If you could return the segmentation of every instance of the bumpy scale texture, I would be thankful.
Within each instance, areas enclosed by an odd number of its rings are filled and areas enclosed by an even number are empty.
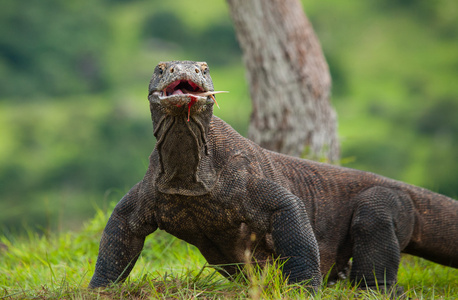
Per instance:
[[[290,282],[301,282],[315,289],[320,286],[322,276],[329,273],[332,280],[348,270],[349,260],[353,258],[349,279],[364,288],[389,287],[396,283],[401,252],[413,254],[450,267],[458,268],[458,201],[430,191],[370,173],[296,158],[268,151],[241,136],[226,123],[213,115],[214,87],[206,63],[187,61],[161,62],[155,69],[149,88],[149,101],[155,136],[158,141],[150,157],[149,167],[144,178],[125,195],[115,208],[103,232],[95,273],[90,283],[90,288],[101,287],[124,280],[128,276],[141,252],[145,237],[159,228],[196,246],[211,265],[221,265],[220,272],[230,278],[242,270],[239,265],[247,262],[246,253],[250,253],[251,260],[261,265],[278,258],[285,261],[283,271]]]

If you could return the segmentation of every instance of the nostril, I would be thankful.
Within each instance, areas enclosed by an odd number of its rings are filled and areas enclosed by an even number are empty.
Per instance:
[[[170,69],[170,73],[173,73],[174,71],[174,67],[171,67]]]
[[[195,68],[195,72],[198,73],[200,72],[198,68]]]

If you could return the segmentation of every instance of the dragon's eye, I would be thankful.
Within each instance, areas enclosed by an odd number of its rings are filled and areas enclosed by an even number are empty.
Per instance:
[[[157,69],[157,72],[161,75],[162,75],[165,69],[165,65],[161,63],[161,64],[158,65],[156,69]]]
[[[208,68],[207,64],[202,64],[201,66],[202,72],[205,76],[208,72]]]

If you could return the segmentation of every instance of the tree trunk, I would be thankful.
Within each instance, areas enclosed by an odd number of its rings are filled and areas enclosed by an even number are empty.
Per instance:
[[[253,110],[248,134],[250,139],[268,149],[296,156],[304,155],[313,159],[326,159],[331,162],[339,160],[339,146],[336,130],[337,125],[336,114],[329,101],[331,80],[328,67],[319,42],[298,0],[227,0],[229,5],[238,40],[243,51],[243,56],[248,78],[253,106]]]

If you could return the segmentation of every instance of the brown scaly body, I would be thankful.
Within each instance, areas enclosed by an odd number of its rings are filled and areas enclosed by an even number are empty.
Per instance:
[[[198,247],[210,264],[223,265],[220,273],[230,277],[239,271],[237,264],[245,262],[246,249],[250,250],[255,261],[262,263],[276,257],[287,259],[282,270],[292,283],[305,281],[315,289],[320,285],[322,276],[330,273],[331,279],[347,269],[349,259],[354,258],[349,279],[365,287],[392,286],[396,281],[401,252],[417,255],[447,266],[458,268],[458,201],[430,191],[370,173],[291,157],[266,150],[241,136],[227,124],[213,115],[213,86],[206,63],[186,61],[162,62],[156,67],[149,88],[149,102],[157,144],[150,157],[150,165],[143,180],[133,187],[117,205],[103,233],[95,273],[89,286],[93,288],[124,280],[132,269],[143,247],[145,237],[158,229],[164,230]]]

